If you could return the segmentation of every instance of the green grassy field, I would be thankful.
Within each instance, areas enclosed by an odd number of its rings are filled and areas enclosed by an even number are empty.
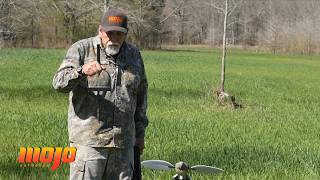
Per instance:
[[[202,48],[196,49],[180,49],[176,51],[146,51],[142,52],[146,67],[149,84],[149,105],[148,114],[150,121],[146,138],[146,149],[141,159],[162,159],[174,163],[181,160],[193,164],[204,164],[223,168],[226,173],[218,175],[204,175],[196,173],[190,174],[195,179],[320,179],[320,173],[320,66],[320,56],[297,56],[262,54],[237,50],[230,50],[227,65],[226,91],[234,95],[244,105],[244,109],[234,110],[216,105],[213,93],[218,83],[220,70],[219,51]],[[68,146],[67,139],[67,94],[62,94],[54,91],[51,85],[53,75],[61,62],[66,50],[22,49],[0,49],[0,124],[1,128],[0,137],[0,179],[68,179],[68,165],[64,165],[57,170],[52,172],[48,168],[32,167],[20,167],[17,161],[20,147]],[[170,179],[174,172],[151,171],[143,168],[143,179]]]

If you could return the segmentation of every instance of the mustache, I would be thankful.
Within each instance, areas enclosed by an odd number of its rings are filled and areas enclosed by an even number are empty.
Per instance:
[[[120,46],[120,43],[114,42],[109,41],[107,44],[107,46]]]

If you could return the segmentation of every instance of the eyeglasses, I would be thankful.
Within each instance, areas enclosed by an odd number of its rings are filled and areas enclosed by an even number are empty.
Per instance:
[[[120,36],[125,35],[127,34],[119,31],[109,31],[105,33],[110,37],[111,36]]]

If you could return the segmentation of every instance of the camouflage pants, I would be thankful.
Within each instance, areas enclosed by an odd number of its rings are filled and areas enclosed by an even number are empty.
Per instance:
[[[133,171],[133,148],[125,149],[103,148],[97,148],[79,145],[74,143],[69,145],[77,148],[76,158],[74,162],[70,164],[70,180],[128,180],[132,179]]]

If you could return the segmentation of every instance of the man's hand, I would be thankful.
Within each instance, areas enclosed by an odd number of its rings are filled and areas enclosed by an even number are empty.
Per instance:
[[[136,138],[135,146],[139,147],[140,152],[140,156],[142,154],[145,147],[144,144],[144,137],[140,138]]]
[[[92,76],[96,74],[101,72],[104,69],[98,62],[94,61],[83,65],[82,68],[82,73],[88,76]]]

